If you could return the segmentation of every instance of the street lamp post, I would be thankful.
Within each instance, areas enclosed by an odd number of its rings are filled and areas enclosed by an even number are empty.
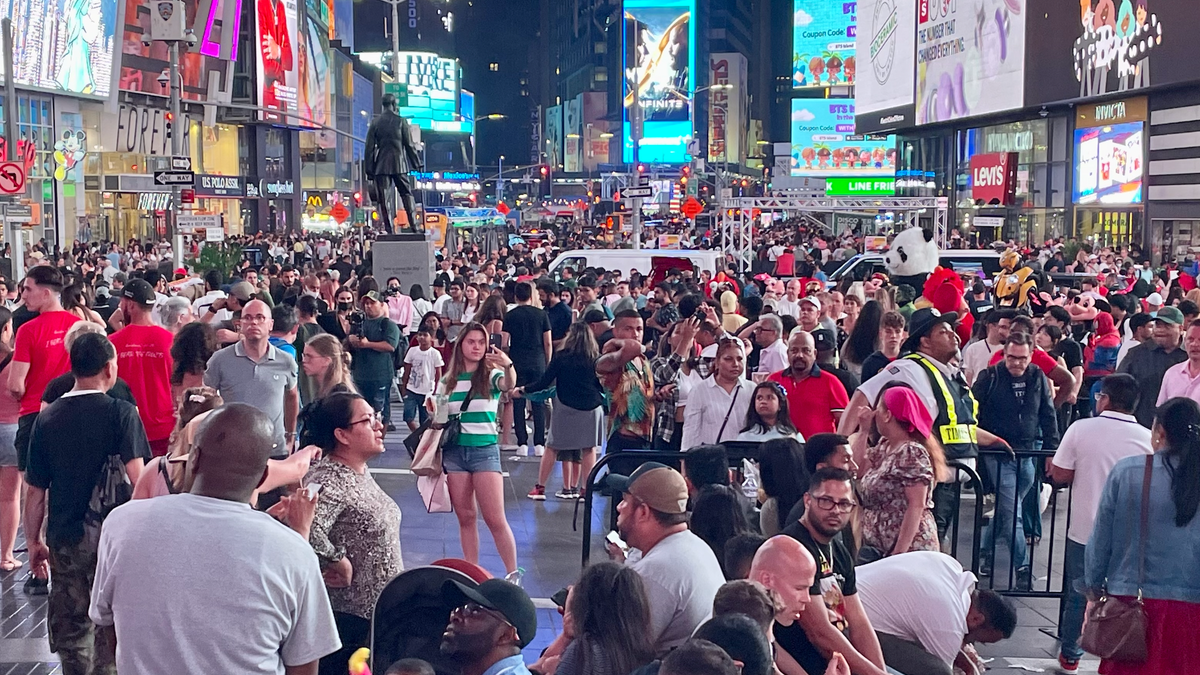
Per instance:
[[[503,200],[503,185],[504,181],[503,176],[503,164],[504,156],[500,155],[498,158],[498,169],[496,195],[498,206]]]

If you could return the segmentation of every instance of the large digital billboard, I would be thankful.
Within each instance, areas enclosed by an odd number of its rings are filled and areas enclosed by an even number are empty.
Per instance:
[[[1144,166],[1144,124],[1139,122],[1099,127],[1076,129],[1075,137],[1074,201],[1078,204],[1137,204],[1142,202]]]
[[[896,161],[895,136],[856,135],[855,130],[855,107],[853,99],[793,99],[791,121],[791,175],[814,177],[841,176],[894,176]]]
[[[408,86],[408,105],[400,108],[400,114],[421,128],[436,131],[461,131],[461,123],[458,108],[460,96],[460,83],[458,61],[426,52],[400,52],[400,70],[395,79]]]
[[[861,18],[859,25],[861,39],[857,41],[855,52],[857,64],[862,64],[862,74],[856,81],[857,114],[861,115],[911,105],[914,99],[916,22],[916,4],[910,0],[863,0],[858,3]]]
[[[102,98],[108,97],[112,85],[114,49],[118,9],[117,0],[19,0],[6,4],[6,15],[12,17],[14,45],[13,64],[15,79],[19,85],[68,94]]]
[[[818,3],[807,0],[794,0],[793,25],[794,32],[793,53],[793,87],[800,88],[853,84],[856,80],[856,10],[857,4],[855,0],[824,0]]]
[[[185,0],[184,4],[188,25],[194,27],[199,43],[193,48],[180,53],[180,70],[183,83],[182,98],[192,100],[230,100],[232,68],[227,66],[237,58],[237,42],[235,38],[243,0]],[[139,0],[125,0],[125,5],[120,76],[118,86],[120,90],[164,97],[169,96],[169,89],[158,82],[158,78],[169,66],[169,45],[162,41],[143,44],[150,31],[151,6]],[[216,78],[210,98],[210,79],[214,74]],[[226,26],[227,15],[230,19]]]
[[[257,40],[256,59],[258,70],[259,105],[269,110],[291,113],[298,113],[298,101],[301,75],[298,60],[297,45],[301,38],[298,32],[298,13],[297,0],[256,0],[256,34]],[[295,118],[264,112],[263,119],[291,124],[297,124]]]
[[[1026,0],[957,0],[953,2],[920,0],[918,4],[917,43],[916,124],[933,123],[1021,108],[1024,104],[1025,12]]]
[[[641,110],[642,130],[636,161],[652,163],[687,163],[690,159],[687,150],[687,141],[693,136],[692,117],[695,66],[694,41],[694,22],[695,0],[626,0],[624,4],[624,162],[635,162],[631,118],[635,98]]]
[[[314,125],[332,125],[331,106],[332,75],[329,54],[329,29],[321,18],[328,15],[325,4],[309,2],[304,22],[305,29],[301,33],[302,41],[296,50],[300,57],[300,89],[297,101],[299,116],[305,120],[311,120]],[[333,147],[333,134],[322,134],[320,143],[321,147]]]

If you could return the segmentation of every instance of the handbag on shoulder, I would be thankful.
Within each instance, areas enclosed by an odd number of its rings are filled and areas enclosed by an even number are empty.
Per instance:
[[[1106,589],[1098,600],[1089,602],[1079,644],[1085,651],[1109,660],[1133,663],[1144,663],[1148,658],[1147,635],[1147,622],[1142,597],[1142,586],[1144,582],[1145,552],[1148,524],[1149,497],[1154,455],[1147,455],[1145,465],[1142,491],[1138,551],[1138,595],[1134,600],[1128,601],[1108,594]]]

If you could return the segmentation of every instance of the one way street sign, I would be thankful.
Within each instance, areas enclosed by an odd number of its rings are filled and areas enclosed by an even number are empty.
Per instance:
[[[159,171],[154,174],[156,184],[162,185],[194,185],[194,173],[190,171]]]

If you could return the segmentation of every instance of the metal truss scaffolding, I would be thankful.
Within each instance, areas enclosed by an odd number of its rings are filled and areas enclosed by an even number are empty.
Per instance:
[[[897,230],[918,226],[920,214],[928,212],[934,213],[934,235],[939,248],[946,248],[948,233],[948,200],[943,197],[893,197],[879,198],[772,196],[759,197],[738,197],[724,200],[721,209],[722,250],[733,257],[740,271],[748,270],[754,257],[755,214],[781,212],[790,216],[803,216],[807,214],[849,212],[857,213],[887,211],[895,212],[897,221],[903,220],[904,225]]]

